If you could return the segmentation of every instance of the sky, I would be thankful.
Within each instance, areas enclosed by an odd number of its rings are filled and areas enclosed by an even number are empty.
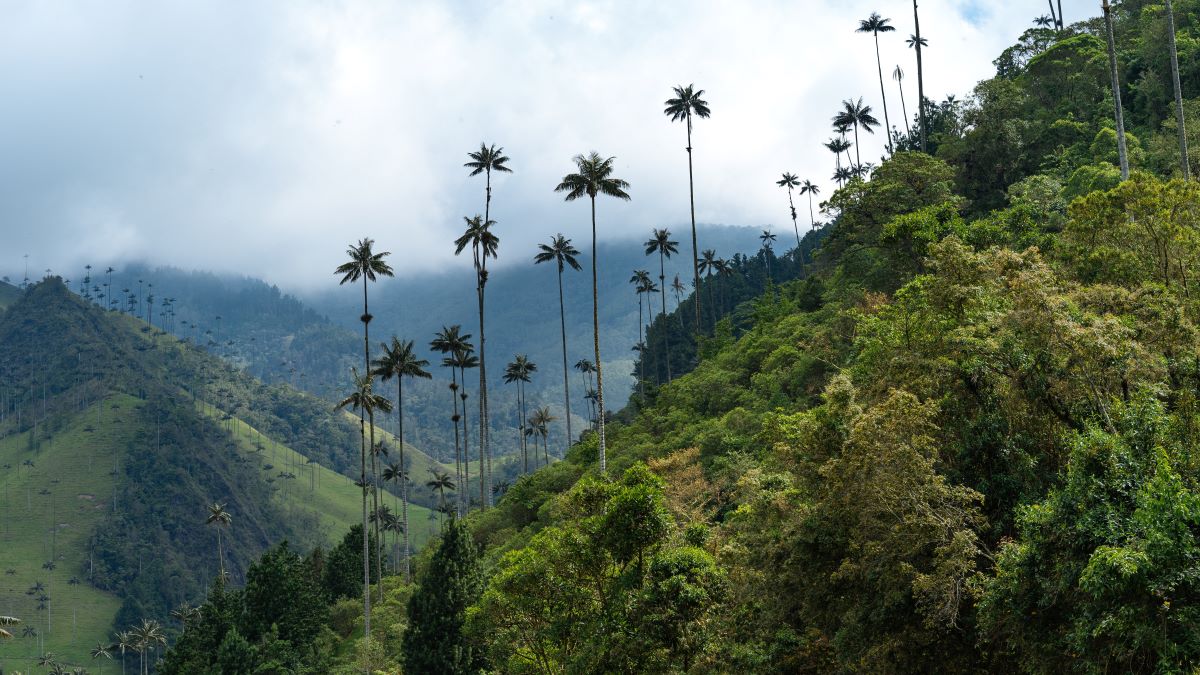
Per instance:
[[[859,20],[878,10],[898,28],[879,40],[891,122],[903,128],[899,88],[889,74],[899,63],[909,112],[917,99],[915,56],[903,41],[913,30],[912,3],[893,0],[684,0],[360,1],[0,0],[0,272],[20,281],[27,253],[32,279],[46,270],[74,279],[84,265],[105,266],[130,261],[253,275],[298,292],[328,286],[348,244],[372,236],[401,276],[470,265],[452,251],[465,217],[483,211],[484,183],[461,166],[482,141],[502,145],[515,173],[495,177],[493,208],[502,264],[528,260],[535,244],[560,231],[582,244],[591,232],[586,202],[565,203],[552,189],[573,167],[572,156],[593,150],[616,158],[616,175],[629,181],[632,201],[603,200],[597,205],[601,238],[645,237],[653,227],[668,226],[681,236],[689,224],[685,128],[661,113],[673,85],[693,83],[704,91],[713,117],[696,122],[693,136],[697,221],[790,231],[786,193],[774,184],[783,170],[818,183],[825,198],[833,191],[830,119],[844,99],[862,97],[883,119],[873,38],[854,32]],[[994,71],[990,62],[1048,7],[1040,1],[921,0],[927,97],[963,96]],[[1063,0],[1068,23],[1098,13],[1098,3]],[[882,135],[863,138],[863,160],[878,161],[884,144]]]

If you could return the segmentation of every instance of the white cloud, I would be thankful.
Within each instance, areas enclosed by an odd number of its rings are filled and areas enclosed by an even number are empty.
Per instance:
[[[619,174],[632,183],[632,203],[604,202],[599,207],[602,232],[622,235],[687,222],[687,183],[684,129],[660,114],[671,85],[692,82],[706,90],[714,117],[697,123],[695,134],[697,215],[702,222],[787,227],[785,200],[773,181],[784,169],[812,178],[829,194],[833,160],[821,145],[830,135],[828,121],[843,99],[861,96],[879,111],[879,88],[871,36],[855,34],[857,20],[878,9],[898,27],[881,44],[892,123],[904,125],[891,67],[904,64],[910,113],[917,97],[915,63],[903,40],[913,29],[909,2],[527,0],[523,2],[140,2],[115,0],[103,3],[10,3],[0,34],[0,79],[8,105],[0,132],[1,269],[17,271],[26,251],[37,268],[68,269],[143,256],[151,262],[258,274],[295,288],[326,284],[350,240],[369,234],[394,253],[398,269],[417,272],[446,266],[462,217],[482,210],[482,179],[469,179],[460,164],[481,139],[505,146],[516,174],[497,177],[493,216],[500,221],[501,255],[524,260],[533,243],[558,230],[583,240],[587,231],[587,209],[550,192],[575,154],[593,149],[618,157]],[[922,3],[922,31],[932,44],[925,60],[928,96],[962,95],[991,71],[990,63],[1045,7],[982,6],[973,1],[929,0]],[[880,156],[883,137],[864,138],[864,158]],[[1067,18],[1081,18],[1091,5],[1070,0]]]

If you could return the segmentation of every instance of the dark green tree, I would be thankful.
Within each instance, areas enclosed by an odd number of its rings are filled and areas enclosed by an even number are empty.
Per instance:
[[[409,628],[403,637],[402,654],[406,671],[415,673],[474,674],[485,666],[482,651],[468,640],[463,630],[467,608],[477,600],[481,591],[481,575],[476,544],[465,524],[453,515],[443,528],[441,539],[422,580],[408,605]]]

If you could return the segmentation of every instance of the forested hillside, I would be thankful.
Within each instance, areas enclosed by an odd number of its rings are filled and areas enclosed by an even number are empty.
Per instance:
[[[172,632],[169,611],[201,601],[223,565],[232,583],[243,583],[248,564],[269,546],[286,539],[304,550],[335,544],[361,516],[361,491],[346,474],[357,475],[358,425],[334,412],[329,404],[279,385],[263,386],[219,361],[131,318],[99,309],[70,293],[56,277],[29,287],[0,317],[0,466],[3,470],[3,523],[0,529],[0,615],[22,617],[26,623],[14,641],[0,644],[0,668],[23,667],[41,654],[57,654],[60,663],[84,664],[90,646],[144,620],[156,621]],[[428,509],[412,505],[412,540],[419,547],[431,531]],[[420,480],[442,467],[410,449],[411,472]],[[218,503],[229,516],[218,547],[209,507]],[[432,503],[424,482],[413,498]]]
[[[1175,125],[1161,5],[1124,1],[1114,9],[1115,60],[1125,106],[1124,127],[1116,126],[1104,22],[1063,25],[1048,16],[996,61],[997,73],[965,99],[927,103],[929,137],[895,133],[896,153],[852,176],[821,206],[828,219],[815,253],[743,260],[722,290],[718,276],[699,287],[723,310],[708,317],[692,348],[700,365],[660,387],[667,367],[650,366],[649,390],[607,427],[606,446],[590,431],[565,459],[515,482],[495,507],[447,524],[439,545],[426,551],[414,585],[392,577],[370,641],[360,638],[334,607],[342,668],[399,672],[999,672],[1191,672],[1200,666],[1200,591],[1194,570],[1200,553],[1200,407],[1196,282],[1200,269],[1200,187],[1185,175]],[[1198,133],[1200,3],[1175,3],[1188,140]],[[211,654],[237,625],[231,618],[220,629],[190,630],[166,663],[223,663]],[[689,315],[665,315],[645,339],[687,335]],[[245,649],[251,660],[266,657],[268,641]]]

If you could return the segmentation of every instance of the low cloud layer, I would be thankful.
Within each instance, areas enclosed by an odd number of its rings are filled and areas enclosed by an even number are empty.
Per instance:
[[[463,216],[483,211],[483,178],[468,178],[461,164],[482,139],[504,146],[516,173],[496,179],[494,208],[504,253],[525,260],[534,243],[559,230],[582,240],[588,231],[587,208],[551,193],[573,155],[594,149],[617,158],[618,174],[632,183],[632,203],[602,202],[599,208],[603,236],[623,236],[687,222],[687,181],[684,129],[660,112],[672,85],[693,82],[705,90],[714,117],[697,123],[694,137],[698,220],[703,222],[789,228],[785,196],[773,181],[788,169],[832,192],[829,119],[844,98],[863,96],[882,116],[873,42],[853,29],[873,9],[891,18],[897,30],[880,40],[892,123],[903,127],[899,89],[888,75],[897,63],[906,70],[905,95],[910,114],[916,99],[916,67],[904,40],[913,30],[910,2],[524,0],[520,2],[112,2],[7,2],[0,28],[0,85],[7,105],[0,131],[0,272],[20,279],[26,252],[35,278],[46,267],[70,277],[83,265],[130,260],[253,274],[298,290],[328,283],[348,241],[364,235],[377,239],[401,272],[420,273],[448,265]],[[990,62],[1047,8],[1039,2],[983,3],[973,0],[927,0],[921,5],[928,96],[963,95],[992,70]],[[1089,2],[1064,1],[1068,22],[1095,13]],[[883,136],[864,138],[864,158],[880,156]]]

